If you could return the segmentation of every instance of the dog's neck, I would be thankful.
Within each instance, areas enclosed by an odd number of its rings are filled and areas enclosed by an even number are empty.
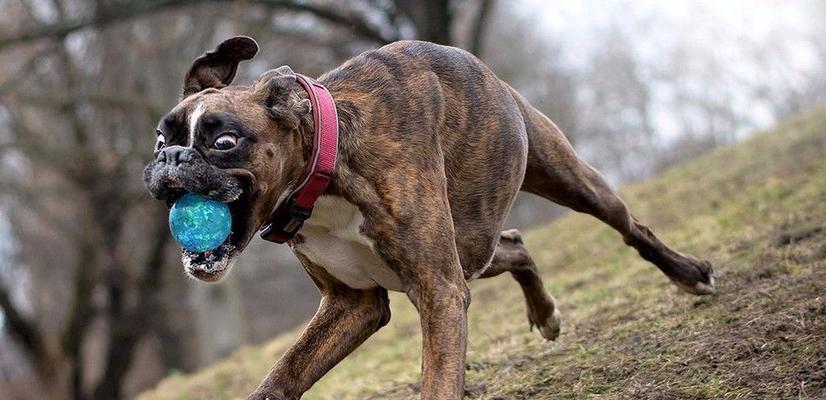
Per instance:
[[[337,159],[332,181],[325,191],[325,195],[336,195],[350,197],[345,195],[349,184],[348,179],[353,175],[347,161],[351,159],[350,155],[356,148],[355,139],[361,126],[361,115],[358,104],[349,97],[347,92],[343,90],[337,90],[335,81],[329,87],[327,82],[320,82],[329,88],[336,105],[339,128],[339,145],[337,151]],[[283,160],[281,178],[280,183],[271,191],[268,199],[263,209],[269,212],[285,201],[287,196],[294,191],[307,168],[312,155],[314,135],[318,134],[314,128],[312,113],[308,113],[300,118],[298,129],[298,139],[292,142],[283,144],[291,148],[282,153],[288,155],[287,159]],[[307,94],[297,82],[295,89],[300,100],[308,98]]]
[[[339,136],[337,152],[337,159],[332,182],[324,193],[330,195],[342,195],[347,185],[346,181],[350,170],[348,163],[350,154],[354,150],[356,138],[361,127],[361,115],[358,104],[349,98],[344,90],[337,90],[335,82],[322,82],[329,90],[335,102],[338,119],[339,131]],[[314,130],[312,114],[308,114],[302,121],[300,132],[302,145],[301,158],[302,165],[299,174],[306,169],[312,153],[314,135],[319,133]],[[302,94],[302,98],[306,98],[306,92]]]

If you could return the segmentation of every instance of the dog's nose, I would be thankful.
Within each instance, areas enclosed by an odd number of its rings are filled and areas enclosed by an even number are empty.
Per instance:
[[[192,161],[194,157],[194,149],[189,147],[185,147],[177,145],[173,145],[163,149],[158,156],[158,161],[174,166],[184,163],[187,163]]]

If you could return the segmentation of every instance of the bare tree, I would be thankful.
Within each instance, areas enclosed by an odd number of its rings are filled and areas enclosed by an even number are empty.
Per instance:
[[[264,7],[272,11],[284,11],[308,14],[326,23],[344,28],[358,38],[375,43],[384,44],[405,38],[416,38],[437,43],[464,47],[476,54],[480,54],[485,36],[484,31],[495,0],[427,0],[419,1],[403,0],[359,2],[350,0],[341,2],[336,5],[294,0],[249,0],[247,5]],[[222,3],[234,3],[230,0],[133,0],[127,1],[100,1],[90,8],[91,12],[49,23],[39,23],[19,32],[0,38],[0,50],[51,38],[61,38],[75,32],[90,28],[100,29],[137,18],[165,11],[207,6]],[[465,43],[461,43],[453,32],[457,13],[474,12],[471,18],[471,31]],[[402,32],[408,26],[412,26],[415,31],[405,36]],[[30,11],[33,7],[27,4],[23,8]]]
[[[391,2],[321,2],[258,0],[241,3],[225,1],[149,0],[144,1],[68,0],[33,1],[8,0],[9,13],[0,18],[9,28],[0,35],[0,63],[7,67],[0,74],[0,149],[0,198],[20,244],[19,267],[33,278],[25,299],[32,304],[31,313],[9,290],[15,283],[0,275],[0,308],[5,319],[4,328],[26,354],[45,391],[36,397],[84,399],[116,399],[124,396],[124,384],[142,340],[151,335],[164,342],[163,368],[191,368],[186,344],[194,333],[176,327],[176,320],[187,317],[174,297],[183,280],[166,227],[165,208],[145,196],[140,173],[152,146],[152,126],[177,98],[181,72],[195,56],[214,45],[216,32],[234,31],[259,36],[266,51],[284,55],[310,73],[320,72],[362,48],[375,45],[418,34],[411,17]],[[90,353],[89,342],[102,343],[99,353]],[[302,52],[288,51],[289,46],[301,46]]]

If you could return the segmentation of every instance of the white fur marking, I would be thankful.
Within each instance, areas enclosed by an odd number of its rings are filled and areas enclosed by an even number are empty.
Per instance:
[[[356,289],[366,289],[380,286],[390,290],[399,291],[403,289],[401,281],[376,253],[373,240],[361,233],[360,228],[365,219],[356,206],[337,196],[322,196],[316,203],[312,216],[299,232],[305,241],[293,246],[293,251],[303,255],[345,284]]]
[[[189,137],[189,142],[188,147],[193,147],[195,140],[195,132],[197,125],[198,121],[202,115],[204,111],[204,104],[202,100],[200,103],[198,103],[194,110],[190,115],[188,123],[190,136]]]

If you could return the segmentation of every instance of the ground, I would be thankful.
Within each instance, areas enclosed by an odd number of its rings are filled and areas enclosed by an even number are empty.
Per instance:
[[[525,234],[526,242],[562,312],[563,330],[557,342],[544,342],[536,331],[529,332],[522,295],[515,281],[506,276],[471,283],[466,394],[470,399],[559,399],[595,397],[613,399],[747,399],[826,398],[826,106],[790,119],[740,144],[720,149],[667,171],[646,182],[625,188],[621,193],[635,214],[677,248],[714,261],[717,270],[718,294],[699,298],[679,292],[656,268],[640,259],[613,231],[586,215],[573,214]],[[404,296],[391,295],[392,322],[313,387],[304,399],[418,399],[420,331],[416,313]],[[145,400],[245,398],[299,332],[298,328],[259,348],[245,347],[227,359],[192,375],[173,375],[139,398]]]

